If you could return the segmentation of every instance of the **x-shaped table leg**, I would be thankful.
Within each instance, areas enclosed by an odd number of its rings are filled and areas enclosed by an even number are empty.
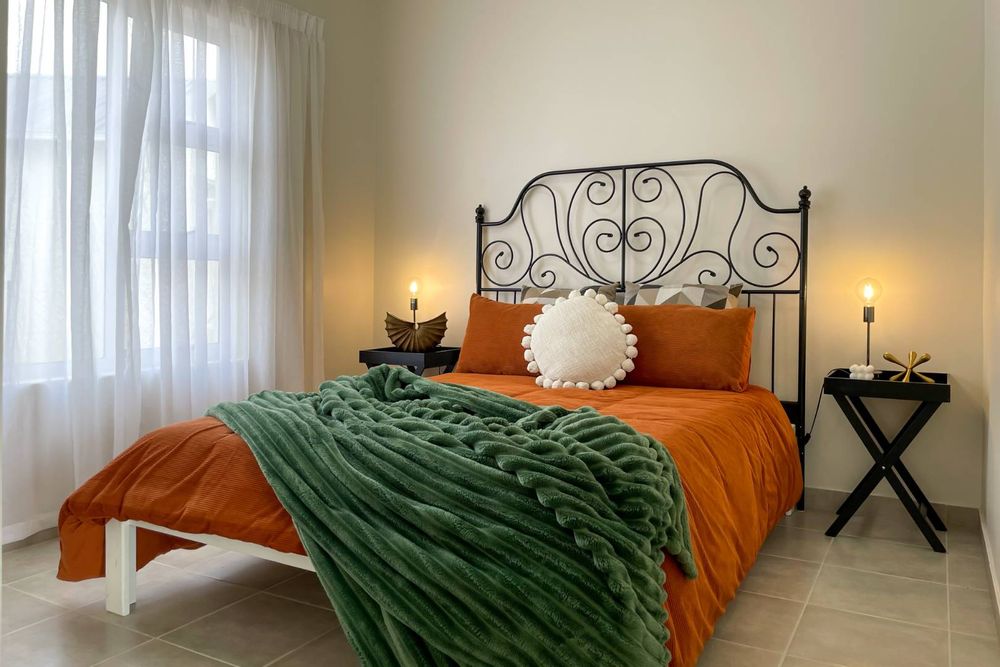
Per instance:
[[[899,458],[893,468],[907,488],[920,509],[926,512],[927,517],[936,530],[947,531],[945,524],[903,463]],[[848,397],[852,405],[856,410],[875,439],[882,453],[887,451],[893,446],[888,440],[861,399],[857,397]],[[928,411],[926,415],[919,415],[919,409],[911,416],[911,420],[924,419],[917,429],[919,431],[940,404],[932,403],[933,408]]]
[[[945,530],[944,524],[900,459],[903,453],[941,404],[925,402],[919,406],[893,440],[889,441],[859,397],[852,396],[834,395],[835,399],[864,446],[876,462],[838,510],[838,517],[825,533],[829,536],[836,536],[872,492],[883,477],[887,480],[909,514],[935,552],[945,552],[944,547],[920,510],[921,505],[925,508],[932,523],[940,530]]]

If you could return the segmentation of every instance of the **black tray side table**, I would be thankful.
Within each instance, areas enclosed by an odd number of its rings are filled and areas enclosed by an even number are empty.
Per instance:
[[[936,381],[932,384],[920,381],[902,382],[888,381],[894,371],[879,371],[873,380],[850,379],[848,369],[834,369],[824,380],[823,392],[834,398],[875,463],[837,511],[838,516],[827,530],[826,535],[835,537],[873,491],[882,477],[886,479],[934,551],[944,553],[945,549],[934,530],[947,531],[944,523],[901,460],[903,453],[941,405],[950,401],[950,387],[947,373],[924,373]],[[862,400],[863,397],[916,401],[920,403],[911,416],[893,439],[889,440]]]
[[[412,372],[422,376],[426,368],[442,368],[444,373],[450,373],[459,359],[460,347],[445,347],[439,346],[424,352],[406,352],[393,347],[387,347],[364,350],[359,351],[359,361],[369,368],[383,364],[404,366]]]

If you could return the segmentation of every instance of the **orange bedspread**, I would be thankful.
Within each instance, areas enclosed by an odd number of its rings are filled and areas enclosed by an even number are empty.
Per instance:
[[[571,408],[588,404],[658,438],[670,451],[679,467],[687,499],[694,550],[700,575],[687,581],[671,558],[665,560],[672,667],[693,667],[718,618],[752,564],[768,532],[800,496],[802,481],[792,430],[778,400],[768,391],[754,386],[744,393],[657,388],[622,385],[608,392],[539,389],[532,377],[450,374],[438,380],[481,387],[542,405],[556,404]],[[264,478],[245,442],[214,418],[202,418],[169,426],[146,435],[70,496],[60,512],[59,525],[62,554],[58,576],[69,581],[103,576],[103,525],[109,518],[141,520],[189,533],[206,533],[251,542],[287,552],[304,553],[291,521]],[[194,544],[160,534],[138,531],[137,562],[141,566],[170,549]]]

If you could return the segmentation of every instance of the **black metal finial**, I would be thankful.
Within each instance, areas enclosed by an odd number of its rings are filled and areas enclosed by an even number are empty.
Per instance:
[[[475,208],[476,216],[476,224],[483,224],[485,221],[485,208],[481,203]]]
[[[811,190],[805,184],[799,192],[799,196],[800,198],[799,202],[800,208],[809,208],[810,206]]]

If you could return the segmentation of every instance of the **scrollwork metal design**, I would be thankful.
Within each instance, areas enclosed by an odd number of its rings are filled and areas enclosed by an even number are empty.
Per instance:
[[[511,239],[494,239],[483,245],[477,264],[486,285],[509,289],[524,284],[546,287],[592,281],[608,283],[627,281],[650,284],[683,272],[700,282],[727,283],[736,278],[752,289],[771,290],[789,286],[799,271],[802,253],[798,240],[782,227],[768,228],[751,241],[748,257],[739,254],[748,247],[736,243],[745,225],[748,200],[753,200],[762,210],[773,214],[798,213],[800,209],[776,209],[762,204],[745,177],[731,166],[715,161],[687,161],[552,172],[536,177],[520,193],[509,215],[501,221],[480,223],[479,234],[519,219],[520,257]],[[704,228],[710,185],[731,179],[739,186],[739,205],[722,242],[707,236]],[[701,178],[693,220],[689,220],[689,205],[673,168],[696,165],[720,166]],[[530,220],[525,212],[530,200],[544,195],[547,221]],[[562,207],[556,183],[571,178],[568,200]],[[615,257],[617,275],[608,274],[607,258]],[[543,235],[547,226],[555,244],[548,250]],[[787,252],[792,261],[782,262]]]

